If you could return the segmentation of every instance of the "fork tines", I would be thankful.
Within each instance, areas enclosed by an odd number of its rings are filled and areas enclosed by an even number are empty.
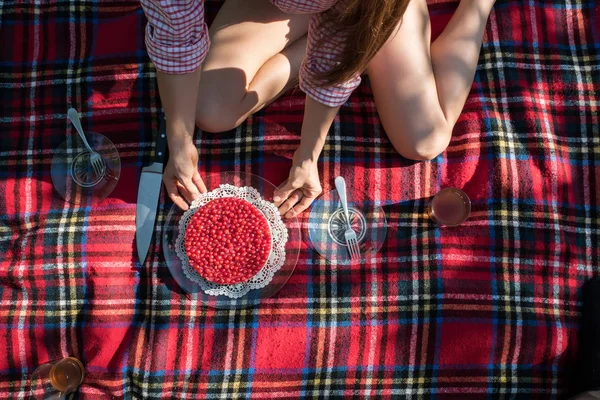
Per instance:
[[[360,251],[356,235],[353,231],[352,233],[354,234],[349,235],[347,235],[351,237],[346,237],[346,241],[351,258],[353,260],[360,258]]]

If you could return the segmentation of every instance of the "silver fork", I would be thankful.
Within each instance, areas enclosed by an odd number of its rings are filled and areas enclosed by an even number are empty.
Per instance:
[[[359,259],[361,255],[356,233],[353,230],[351,226],[351,221],[349,215],[347,200],[346,190],[346,186],[344,178],[339,175],[335,180],[336,189],[340,198],[345,215],[347,223],[347,228],[344,234],[350,256],[352,261]]]
[[[90,146],[82,129],[82,127],[79,119],[79,115],[76,109],[70,108],[68,111],[67,116],[74,126],[83,142],[90,154],[90,163],[93,169],[97,176],[102,176],[104,169],[104,161],[99,153],[93,150]]]

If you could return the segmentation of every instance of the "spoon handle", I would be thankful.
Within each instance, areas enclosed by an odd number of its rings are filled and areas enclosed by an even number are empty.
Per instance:
[[[68,111],[67,115],[69,119],[70,120],[77,131],[83,142],[85,146],[91,154],[93,151],[90,146],[85,136],[82,128],[77,110],[71,107]]]

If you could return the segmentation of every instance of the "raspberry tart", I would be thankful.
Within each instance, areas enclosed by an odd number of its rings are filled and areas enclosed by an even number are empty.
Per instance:
[[[269,224],[263,213],[251,203],[243,199],[232,197],[221,197],[210,201],[196,211],[190,219],[185,231],[184,242],[185,250],[191,267],[203,278],[210,282],[223,285],[230,285],[245,282],[257,274],[266,264],[271,252],[272,239]]]

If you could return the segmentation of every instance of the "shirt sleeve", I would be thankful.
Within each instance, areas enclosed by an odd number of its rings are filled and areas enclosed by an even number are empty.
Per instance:
[[[204,60],[208,51],[210,44],[208,29],[204,20],[204,7],[203,0],[141,0],[141,4],[148,20],[146,28],[145,41],[149,57],[157,69],[165,73],[176,74],[190,73],[196,70]]]
[[[345,38],[331,34],[332,29],[322,22],[321,14],[312,15],[309,25],[307,51],[306,56],[300,70],[300,87],[308,96],[321,103],[333,107],[340,106],[344,104],[361,81],[360,73],[356,73],[351,79],[346,82],[330,86],[322,86],[316,75],[330,70],[339,62],[337,58],[345,45]]]

